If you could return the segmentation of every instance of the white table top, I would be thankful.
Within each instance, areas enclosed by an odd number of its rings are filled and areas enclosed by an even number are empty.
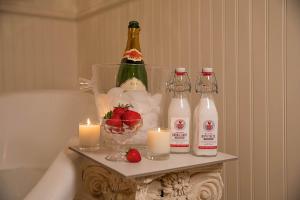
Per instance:
[[[143,157],[141,162],[137,163],[122,162],[114,161],[109,161],[104,158],[109,154],[103,151],[92,152],[88,152],[82,151],[77,147],[68,147],[72,150],[87,158],[92,160],[99,164],[116,172],[128,178],[134,178],[146,176],[151,175],[171,172],[194,168],[204,166],[220,163],[231,160],[237,159],[237,157],[232,155],[226,154],[218,151],[218,155],[214,157],[197,157],[190,154],[170,154],[170,158],[168,160],[160,161],[155,161],[149,160]]]

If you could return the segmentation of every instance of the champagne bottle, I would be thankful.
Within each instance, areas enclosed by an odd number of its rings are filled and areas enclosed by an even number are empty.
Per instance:
[[[128,91],[133,90],[142,90],[146,91],[148,89],[147,80],[147,74],[141,51],[139,40],[139,36],[140,28],[138,21],[130,21],[128,27],[128,36],[126,48],[122,58],[118,73],[116,82],[116,86]]]

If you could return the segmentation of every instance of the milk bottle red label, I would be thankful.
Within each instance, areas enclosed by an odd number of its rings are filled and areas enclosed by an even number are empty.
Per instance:
[[[172,117],[171,120],[170,124],[171,126],[171,147],[189,147],[189,123],[189,118],[180,118]]]
[[[199,132],[198,137],[199,135],[198,142],[198,149],[217,149],[217,131],[216,133],[217,127],[217,123],[213,120],[201,120],[200,118],[200,126],[201,124],[203,125],[199,127]]]

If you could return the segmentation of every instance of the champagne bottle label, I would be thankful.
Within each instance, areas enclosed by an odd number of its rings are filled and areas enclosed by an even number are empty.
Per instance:
[[[117,77],[116,84],[117,87],[121,87],[125,90],[142,90],[146,91],[148,89],[147,78],[147,74],[139,42],[139,37],[140,27],[138,21],[130,21],[128,25],[128,36],[125,51],[122,58]]]
[[[142,54],[139,50],[135,49],[131,49],[126,51],[125,52],[123,56],[123,58],[127,58],[127,59],[135,62],[140,61],[142,61]]]
[[[216,132],[217,128],[215,122],[212,120],[206,120],[199,124],[203,124],[201,128],[200,126],[199,132],[198,147],[198,149],[217,149],[217,136]]]
[[[137,90],[142,91],[146,91],[146,88],[142,81],[134,77],[133,78],[126,80],[121,86],[121,88],[125,90],[126,91]]]

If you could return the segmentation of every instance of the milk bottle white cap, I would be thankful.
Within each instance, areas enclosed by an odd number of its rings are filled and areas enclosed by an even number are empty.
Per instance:
[[[178,67],[174,70],[177,72],[182,72],[180,73],[186,72],[186,68],[182,67]]]
[[[213,72],[213,68],[209,67],[204,67],[202,70],[202,72],[206,72],[211,73]]]
[[[186,69],[187,68],[181,67],[177,67],[175,70],[175,74],[178,76],[182,76],[186,74],[187,74]]]

